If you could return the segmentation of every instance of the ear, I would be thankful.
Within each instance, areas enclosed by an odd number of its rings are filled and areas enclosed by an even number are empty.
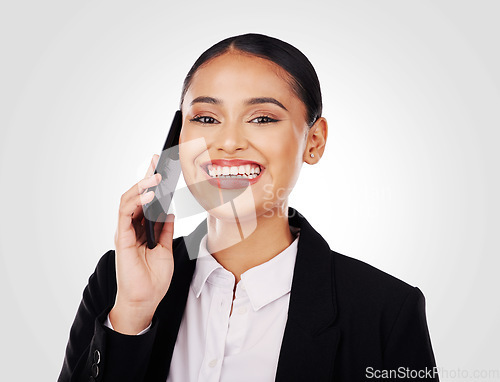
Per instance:
[[[312,164],[317,163],[323,154],[325,148],[328,132],[328,125],[326,120],[324,117],[320,117],[313,125],[309,130],[307,137],[307,141],[303,159],[305,163]],[[312,153],[315,157],[310,157]]]

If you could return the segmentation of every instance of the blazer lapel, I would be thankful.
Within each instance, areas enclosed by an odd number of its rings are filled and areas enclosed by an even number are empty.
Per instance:
[[[297,255],[292,284],[288,315],[278,363],[276,382],[312,380],[316,381],[331,380],[333,375],[333,365],[339,338],[338,330],[333,325],[336,315],[335,295],[333,285],[333,264],[331,252],[326,242],[297,210],[288,207],[289,224],[301,228]],[[207,232],[207,222],[205,218],[191,234],[182,238],[178,248],[179,252],[175,260],[175,271],[169,290],[157,309],[156,314],[160,320],[148,371],[145,380],[166,382],[177,335],[185,308],[190,285],[196,262],[192,260],[197,257],[200,241]]]
[[[278,363],[276,381],[280,382],[312,380],[317,381],[332,380],[334,360],[339,339],[338,329],[333,325],[336,315],[336,308],[333,278],[333,264],[331,251],[327,243],[299,212],[290,207],[288,212],[289,218],[289,224],[301,228],[299,243],[291,290],[288,315]]]

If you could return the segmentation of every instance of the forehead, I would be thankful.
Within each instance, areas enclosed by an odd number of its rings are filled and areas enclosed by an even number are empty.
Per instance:
[[[282,101],[291,105],[300,102],[293,91],[291,85],[291,77],[284,69],[269,60],[247,54],[228,52],[209,61],[200,67],[194,75],[185,97],[195,97],[202,94],[212,96],[229,97],[233,100],[247,98],[251,95],[280,97]]]

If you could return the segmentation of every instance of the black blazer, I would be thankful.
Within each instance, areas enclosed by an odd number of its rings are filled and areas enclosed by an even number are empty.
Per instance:
[[[301,214],[289,207],[289,225],[301,228],[290,298],[288,317],[278,362],[276,381],[356,381],[376,380],[378,376],[413,377],[407,380],[438,381],[433,373],[435,362],[426,321],[424,296],[420,290],[365,263],[332,251],[326,242]],[[188,254],[198,250],[200,240],[207,231],[206,219],[188,236],[176,238],[173,243],[175,267],[170,288],[156,310],[150,331],[140,336],[123,335],[105,327],[103,323],[112,307],[116,296],[115,253],[112,249],[102,256],[83,293],[83,297],[72,326],[62,369],[58,381],[131,381],[166,382],[177,334],[183,314],[196,261],[190,260]]]

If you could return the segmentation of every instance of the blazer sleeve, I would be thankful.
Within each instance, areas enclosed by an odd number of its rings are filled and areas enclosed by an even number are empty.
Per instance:
[[[393,380],[406,380],[439,381],[437,370],[426,319],[425,306],[425,297],[419,288],[413,287],[403,303],[391,330],[385,345],[383,354],[384,364],[384,370],[397,370],[397,377]]]
[[[140,336],[126,335],[114,331],[104,325],[107,316],[114,304],[116,292],[115,253],[112,249],[101,257],[94,272],[90,277],[88,283],[83,292],[83,296],[71,328],[63,365],[57,382],[104,381],[142,381],[146,372],[158,324],[157,316],[154,316],[150,330]]]

